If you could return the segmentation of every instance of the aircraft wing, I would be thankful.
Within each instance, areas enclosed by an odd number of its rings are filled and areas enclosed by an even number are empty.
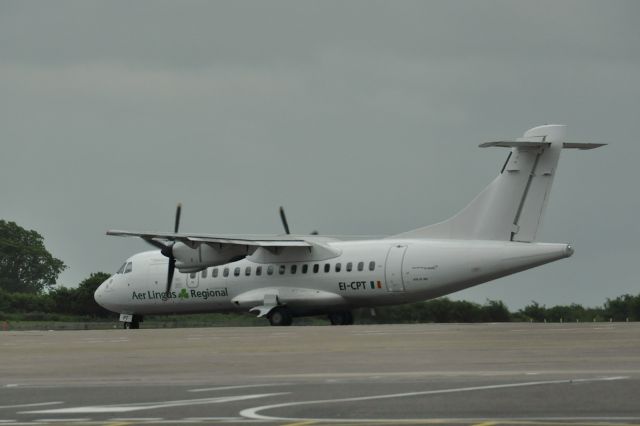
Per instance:
[[[190,246],[194,246],[203,243],[237,245],[263,247],[311,247],[318,243],[319,238],[310,236],[282,235],[216,235],[185,233],[157,232],[142,232],[115,230],[110,230],[105,234],[113,236],[129,236],[141,238],[153,244],[153,241],[178,241]]]

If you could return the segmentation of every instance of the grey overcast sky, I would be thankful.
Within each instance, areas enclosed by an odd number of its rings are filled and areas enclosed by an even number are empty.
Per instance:
[[[212,233],[282,233],[276,207],[285,204],[293,232],[307,233],[314,229],[331,234],[394,234],[445,219],[464,206],[498,173],[508,151],[476,148],[481,141],[519,137],[528,128],[547,123],[568,124],[569,140],[611,144],[595,151],[564,151],[540,240],[575,244],[574,257],[467,290],[452,297],[480,302],[498,298],[514,309],[529,303],[600,305],[608,297],[640,292],[636,266],[640,260],[639,190],[640,52],[640,1],[238,1],[1,1],[0,9],[0,217],[43,233],[48,249],[68,265],[58,284],[74,286],[93,271],[114,271],[128,255],[148,248],[142,241],[103,236],[106,229],[171,230],[176,202],[184,203],[182,231]]]

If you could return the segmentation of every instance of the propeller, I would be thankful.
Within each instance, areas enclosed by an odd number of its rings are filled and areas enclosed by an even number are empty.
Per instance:
[[[173,245],[175,244],[175,240],[173,243],[165,245],[161,248],[161,252],[164,256],[169,257],[166,289],[167,294],[170,292],[175,269],[176,260],[173,254]],[[176,208],[174,227],[174,233],[177,234],[179,229],[182,205],[179,202]]]
[[[290,235],[290,231],[287,219],[284,210],[283,206],[279,206],[279,212],[283,227],[284,227],[286,235]],[[318,231],[315,230],[310,233],[312,235],[318,235]]]
[[[290,232],[286,216],[284,210],[285,209],[281,206],[280,205],[279,211],[281,220],[286,234],[288,235],[291,233]]]

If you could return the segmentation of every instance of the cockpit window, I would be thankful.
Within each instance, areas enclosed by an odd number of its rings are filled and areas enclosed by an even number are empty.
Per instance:
[[[120,274],[123,273],[124,269],[125,269],[126,263],[125,263],[117,270],[116,274]]]
[[[125,267],[124,274],[128,273],[132,271],[132,262],[128,262]]]

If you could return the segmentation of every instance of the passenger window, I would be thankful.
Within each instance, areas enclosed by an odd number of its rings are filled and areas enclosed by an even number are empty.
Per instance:
[[[352,266],[353,266],[351,262],[348,262],[346,265],[346,270],[347,272],[351,272],[352,270]]]
[[[336,263],[335,268],[335,272],[340,272],[341,270],[341,263]]]
[[[314,264],[313,267],[313,273],[318,273],[319,271],[319,264]]]
[[[251,274],[251,267],[249,266],[248,265],[245,269],[245,276],[250,276]]]
[[[291,270],[291,274],[296,274],[297,269],[297,265],[293,264],[295,265],[291,265],[290,272]]]
[[[218,268],[214,268],[212,272],[212,277],[214,278],[218,277]]]
[[[286,272],[286,266],[284,265],[280,265],[279,268],[279,274],[282,275]]]
[[[117,270],[116,274],[120,274],[123,273],[126,265],[126,263],[123,263],[121,267]]]
[[[204,269],[201,274],[201,278],[206,278],[207,276],[207,269]]]
[[[240,275],[240,267],[236,267],[234,270],[234,276],[236,276],[236,277]]]
[[[301,270],[303,274],[307,274],[308,270],[308,264],[304,264],[303,266],[302,264],[302,268]]]
[[[193,273],[189,273],[191,274],[189,275],[191,279],[195,279],[196,278],[196,274],[195,272],[191,272]]]
[[[326,263],[324,266],[324,272],[326,273],[330,272],[331,266],[329,263]]]
[[[262,272],[262,266],[257,266],[256,269],[256,276],[261,276]]]
[[[229,275],[229,268],[224,268],[223,272],[223,276],[226,277],[230,276]]]
[[[132,270],[132,262],[128,262],[126,265],[124,272],[125,274],[131,272]]]
[[[359,271],[363,271],[364,269],[364,262],[358,262],[357,269]]]
[[[269,275],[273,275],[274,271],[274,267],[273,265],[269,265],[267,269],[267,274]]]
[[[369,269],[370,271],[374,271],[375,267],[375,261],[370,261],[369,264]]]

